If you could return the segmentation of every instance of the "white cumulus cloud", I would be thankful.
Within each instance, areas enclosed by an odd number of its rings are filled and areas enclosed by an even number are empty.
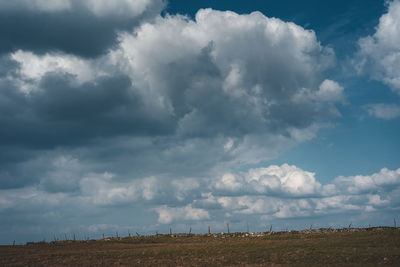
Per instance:
[[[379,103],[381,104],[371,104],[366,106],[369,115],[380,119],[389,120],[399,117],[400,117],[400,107],[399,105],[391,104],[385,104]]]
[[[37,88],[37,85],[46,74],[54,73],[63,75],[67,74],[75,77],[77,82],[81,83],[92,80],[97,76],[105,74],[100,70],[96,70],[96,66],[89,60],[82,59],[72,55],[54,53],[50,53],[43,55],[37,55],[31,52],[19,50],[10,55],[11,59],[21,65],[18,71],[20,76],[19,81],[22,81],[24,85],[19,87],[23,92],[28,93]]]
[[[390,86],[392,90],[400,94],[400,50],[399,46],[400,40],[400,1],[396,0],[389,2],[388,12],[386,14],[382,15],[376,28],[376,32],[371,36],[367,36],[359,40],[359,51],[357,56],[356,65],[359,72],[369,74],[372,78],[382,82]]]
[[[209,212],[203,209],[195,208],[194,208],[190,205],[189,205],[182,207],[169,207],[164,205],[155,209],[158,214],[159,214],[159,218],[158,221],[163,224],[167,224],[173,222],[179,222],[180,220],[184,221],[191,220],[196,221],[201,220],[205,220],[210,218]]]
[[[315,174],[287,164],[280,166],[274,165],[267,168],[250,169],[248,172],[241,175],[225,174],[214,182],[215,189],[224,192],[240,194],[252,194],[275,195],[289,195],[294,196],[298,195],[302,196],[307,195],[319,194],[322,187],[320,183],[315,178]]]

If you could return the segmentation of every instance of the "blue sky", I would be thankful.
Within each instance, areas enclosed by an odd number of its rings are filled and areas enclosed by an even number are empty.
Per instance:
[[[276,230],[305,228],[312,224],[316,227],[343,227],[352,221],[354,226],[391,225],[400,208],[400,159],[398,155],[400,126],[400,1],[235,1],[89,0],[19,1],[0,1],[0,149],[0,244],[52,239],[56,235],[98,238],[103,234],[138,232],[145,234],[170,231],[185,232],[192,226],[194,232],[206,232],[208,226],[220,233],[229,222],[233,231],[244,231],[248,223],[251,231],[262,231],[272,223]]]

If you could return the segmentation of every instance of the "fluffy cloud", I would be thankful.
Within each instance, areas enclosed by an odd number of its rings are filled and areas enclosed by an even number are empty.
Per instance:
[[[272,166],[265,168],[252,169],[250,170],[242,176],[236,176],[229,173],[224,175],[219,179],[214,182],[214,188],[219,191],[228,193],[268,195],[281,195],[296,196],[315,195],[320,193],[322,186],[315,178],[315,174],[310,172],[303,171],[295,166],[290,166],[286,164],[280,166]]]
[[[316,93],[316,97],[322,101],[331,102],[339,102],[344,101],[345,97],[344,99],[343,90],[345,89],[336,82],[331,80],[324,80],[321,84],[318,91]]]
[[[390,120],[396,118],[400,116],[400,106],[392,104],[371,104],[366,106],[369,115],[380,119]]]
[[[371,36],[364,37],[359,40],[359,47],[358,58],[356,62],[356,66],[359,72],[365,73],[369,74],[372,78],[382,82],[390,86],[393,91],[400,94],[400,54],[398,45],[400,42],[400,1],[397,0],[389,2],[388,12],[381,17],[375,33]]]
[[[132,181],[119,181],[113,173],[83,173],[78,186],[78,191],[49,192],[44,186],[32,186],[16,189],[0,191],[0,214],[16,219],[22,213],[25,217],[23,223],[30,224],[52,225],[57,222],[69,232],[76,231],[71,225],[78,222],[83,223],[80,227],[100,236],[101,232],[135,229],[139,231],[162,229],[165,224],[173,225],[190,224],[204,232],[206,224],[211,225],[216,229],[220,229],[219,223],[225,221],[231,222],[233,227],[240,226],[240,222],[246,221],[255,222],[262,228],[268,223],[279,223],[292,219],[312,223],[316,217],[324,216],[331,219],[325,223],[343,224],[349,222],[342,219],[349,215],[355,220],[363,220],[364,213],[369,215],[371,220],[387,217],[398,211],[400,187],[400,169],[394,170],[383,169],[376,174],[344,177],[338,177],[330,184],[321,185],[315,178],[313,173],[305,171],[297,167],[286,165],[252,169],[242,175],[245,179],[233,181],[232,174],[223,175],[220,179],[230,186],[222,190],[209,184],[209,178],[188,179],[167,181],[161,178],[149,177]],[[66,171],[67,166],[75,166],[81,164],[75,159],[66,156],[55,160],[53,169],[58,169],[58,174]],[[118,215],[135,223],[121,226],[118,222],[106,219]],[[71,167],[69,175],[82,173],[81,168]],[[250,192],[247,188],[257,188],[257,187],[269,189]],[[7,221],[2,221],[2,229],[8,229]],[[97,218],[96,225],[93,224],[92,215]],[[43,180],[51,178],[52,174],[47,174]]]
[[[339,191],[352,194],[358,194],[367,192],[370,193],[386,191],[388,192],[396,190],[400,183],[400,169],[392,171],[385,168],[378,173],[368,176],[363,176],[339,177],[334,180],[333,184],[341,190]]]
[[[195,208],[194,209],[191,205],[187,205],[189,206],[174,208],[172,207],[162,206],[156,209],[156,211],[159,215],[159,219],[157,220],[161,223],[166,224],[176,221],[183,220],[181,221],[194,220],[205,220],[210,218],[209,212],[203,209]]]
[[[120,36],[120,47],[110,53],[111,62],[117,62],[122,72],[129,76],[137,87],[146,104],[160,108],[177,119],[177,133],[183,137],[200,137],[222,135],[228,137],[229,146],[224,145],[225,150],[231,154],[243,155],[261,139],[265,140],[289,137],[289,140],[308,138],[302,136],[312,136],[312,132],[318,129],[318,124],[339,114],[333,104],[343,101],[342,87],[334,81],[322,79],[324,71],[333,64],[334,58],[332,50],[322,47],[317,41],[314,32],[305,30],[297,25],[266,17],[257,12],[247,15],[205,9],[198,12],[194,22],[183,16],[171,16],[157,19],[154,24],[144,24],[132,34],[126,33]],[[297,94],[304,90],[310,93],[300,99]]]
[[[266,17],[257,12],[247,15],[239,15],[232,12],[221,12],[208,9],[198,11],[195,22],[183,17],[177,16],[158,19],[155,24],[144,24],[133,34],[125,34],[120,37],[120,48],[112,53],[112,57],[116,62],[124,62],[122,71],[130,75],[140,89],[146,92],[149,101],[157,101],[164,105],[165,110],[181,118],[179,132],[184,135],[205,134],[212,132],[231,130],[236,121],[242,121],[240,127],[235,127],[238,132],[263,131],[267,127],[281,129],[279,122],[283,120],[287,125],[282,127],[306,128],[322,108],[312,103],[312,108],[303,107],[312,100],[308,98],[301,102],[295,100],[294,95],[303,88],[315,92],[320,84],[323,71],[332,64],[334,58],[331,50],[323,47],[317,42],[314,32],[305,30],[297,25]],[[200,133],[192,128],[204,128]],[[206,98],[210,101],[201,101]]]
[[[44,75],[48,73],[55,73],[63,75],[70,75],[75,77],[78,82],[82,84],[95,78],[94,75],[101,75],[102,73],[96,72],[95,66],[91,65],[90,61],[86,61],[75,56],[62,54],[46,54],[41,56],[25,51],[18,50],[10,55],[11,59],[18,63],[20,67],[17,71],[22,81],[25,81],[25,86],[20,87],[25,93],[29,93],[29,82],[33,82],[31,89],[40,82]]]
[[[285,219],[349,213],[353,214],[376,211],[389,211],[396,208],[399,202],[397,195],[400,189],[400,169],[394,170],[383,169],[378,173],[362,176],[338,177],[330,184],[321,185],[315,178],[313,173],[302,170],[295,166],[284,165],[280,166],[271,166],[267,168],[251,169],[240,177],[236,177],[231,174],[225,174],[217,181],[208,194],[204,194],[203,198],[195,201],[195,206],[202,207],[207,207],[212,210],[216,205],[226,213],[238,216],[242,214],[261,216],[263,220]]]

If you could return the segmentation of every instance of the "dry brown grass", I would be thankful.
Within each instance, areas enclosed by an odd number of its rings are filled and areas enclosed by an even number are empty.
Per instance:
[[[219,236],[196,235],[176,237],[166,235],[105,241],[68,241],[52,243],[39,243],[22,246],[0,246],[0,266],[164,266],[285,266],[289,265],[306,266],[375,266],[379,265],[392,266],[400,266],[400,229],[389,228],[379,231],[336,232],[318,233],[279,233],[257,237],[242,237],[242,234]]]

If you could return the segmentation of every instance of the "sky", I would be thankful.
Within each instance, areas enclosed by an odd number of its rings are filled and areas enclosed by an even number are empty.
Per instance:
[[[210,225],[212,232],[224,232],[228,222],[233,231],[267,231],[273,224],[273,230],[331,227],[393,225],[393,219],[400,221],[400,27],[400,1],[355,0],[341,1],[291,0],[279,1],[87,0],[0,0],[0,244],[20,243],[77,237],[82,239],[133,233],[147,234],[177,232],[205,233]]]

